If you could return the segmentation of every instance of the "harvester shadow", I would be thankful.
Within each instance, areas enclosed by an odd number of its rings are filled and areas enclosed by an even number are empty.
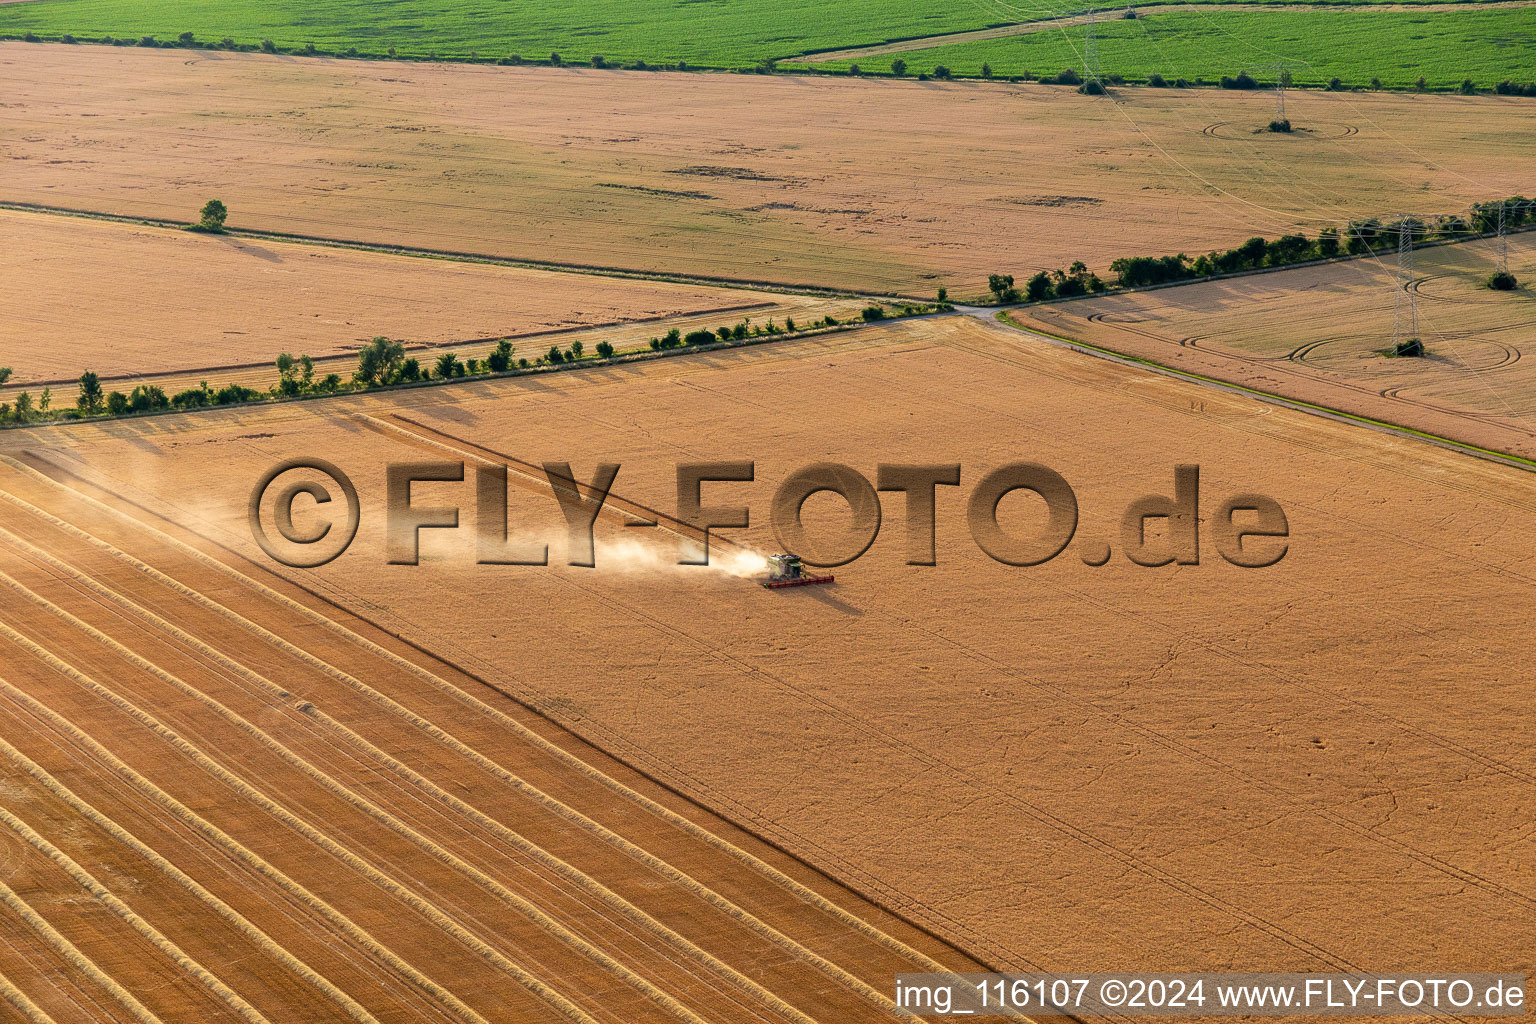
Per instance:
[[[803,595],[844,614],[862,618],[864,613],[861,609],[846,602],[837,597],[830,587],[824,586],[797,588],[802,591]]]

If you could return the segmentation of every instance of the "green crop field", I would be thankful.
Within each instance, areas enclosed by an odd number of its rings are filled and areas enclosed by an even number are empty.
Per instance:
[[[1171,82],[1178,78],[1214,80],[1245,71],[1265,81],[1274,80],[1276,63],[1283,61],[1297,84],[1322,84],[1337,76],[1347,85],[1368,85],[1374,77],[1389,87],[1411,87],[1421,75],[1430,87],[1453,87],[1468,78],[1484,89],[1506,79],[1522,82],[1536,81],[1536,7],[1446,11],[1404,11],[1337,7],[1314,10],[1159,11],[1140,8],[1140,18],[1101,20],[1095,29],[1102,72],[1140,81],[1155,73]],[[946,45],[892,55],[872,56],[859,62],[864,70],[887,72],[896,56],[906,61],[909,74],[928,72],[941,65],[960,75],[978,75],[988,63],[995,75],[1053,74],[1067,68],[1082,69],[1086,28],[1080,25],[1015,36]],[[827,68],[848,68],[850,60],[820,65]]]
[[[0,33],[72,34],[83,39],[152,35],[169,42],[186,30],[211,43],[229,37],[244,45],[269,39],[285,49],[310,44],[335,53],[351,47],[378,54],[393,46],[401,55],[420,55],[546,58],[552,51],[579,62],[599,53],[609,61],[686,62],[714,66],[749,66],[770,58],[841,46],[883,43],[886,39],[971,29],[1018,19],[1010,7],[988,1],[956,4],[940,0],[842,0],[834,5],[810,0],[394,0],[386,3],[375,0],[40,0],[0,6]]]
[[[268,39],[285,50],[312,43],[322,51],[423,56],[546,59],[552,51],[582,63],[599,54],[609,61],[747,67],[764,60],[1036,19],[1081,5],[1061,0],[1026,7],[1000,0],[837,0],[496,0],[37,0],[0,6],[0,35],[76,36],[82,40],[137,39],[147,35],[168,43],[189,30],[204,44],[227,39],[249,47]],[[1105,69],[1139,76],[1146,69],[1188,76],[1221,74],[1275,52],[1349,78],[1379,74],[1386,82],[1417,78],[1404,65],[1434,64],[1434,80],[1505,77],[1528,65],[1532,34],[1528,12],[1499,11],[1424,19],[1410,11],[1348,26],[1345,39],[1332,36],[1340,23],[1321,25],[1307,16],[1276,12],[1223,19],[1219,30],[1203,15],[1160,18],[1105,29]],[[989,61],[1001,74],[1070,65],[1082,30],[1068,40],[1055,33],[928,51],[908,60],[916,70],[940,62],[968,72]],[[1475,62],[1459,57],[1483,48]],[[1394,67],[1370,67],[1391,60]]]

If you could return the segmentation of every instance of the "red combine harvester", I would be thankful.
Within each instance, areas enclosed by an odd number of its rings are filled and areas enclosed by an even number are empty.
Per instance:
[[[808,575],[800,558],[789,554],[774,554],[767,557],[769,576],[762,584],[765,588],[773,589],[833,583],[835,578],[833,575]]]

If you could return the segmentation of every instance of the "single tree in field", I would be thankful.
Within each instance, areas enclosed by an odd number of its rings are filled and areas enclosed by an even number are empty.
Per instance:
[[[79,394],[77,398],[77,407],[79,411],[87,415],[95,415],[101,411],[104,400],[103,392],[97,373],[87,370],[79,379]]]
[[[898,77],[904,76],[907,70],[907,63],[902,59],[898,58],[892,61],[891,68],[892,74]]]
[[[302,393],[309,382],[307,376],[301,381],[300,376],[301,362],[288,353],[281,353],[276,359],[276,367],[279,373],[278,392],[287,397],[293,397]],[[312,362],[309,371],[312,373]]]
[[[437,378],[446,379],[460,375],[458,359],[454,353],[443,353],[437,359],[434,371]]]
[[[367,386],[373,386],[392,381],[404,359],[403,344],[381,336],[375,338],[360,351],[358,367],[354,374],[354,380]]]
[[[2,385],[8,381],[13,372],[11,367],[0,367],[0,385]]]
[[[39,412],[46,415],[50,411],[52,399],[51,387],[45,387],[41,394],[38,407]]]
[[[17,396],[15,401],[14,414],[16,421],[24,423],[31,419],[33,415],[33,401],[29,392],[23,392]]]
[[[224,203],[217,199],[211,199],[202,207],[200,214],[199,229],[206,232],[219,233],[224,232],[224,226],[228,211]]]
[[[1004,303],[1017,301],[1018,293],[1014,286],[1014,279],[1012,275],[990,274],[988,280],[989,290],[993,293],[999,303]]]

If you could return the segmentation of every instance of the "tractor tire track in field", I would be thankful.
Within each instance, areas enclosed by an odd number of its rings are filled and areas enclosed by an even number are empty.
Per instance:
[[[450,1020],[561,1019],[583,1024],[831,1024],[888,1018],[890,976],[900,970],[981,970],[985,966],[598,753],[453,668],[383,634],[307,591],[211,554],[107,491],[88,492],[8,457],[0,461],[0,647],[4,652],[0,710],[6,721],[0,763],[19,795],[0,816],[0,833],[25,850],[0,893],[31,947],[75,976],[77,991],[11,970],[0,982],[0,998],[28,1021],[132,1019],[154,1021]],[[100,909],[65,938],[57,902],[32,899],[39,887],[74,892]]]

